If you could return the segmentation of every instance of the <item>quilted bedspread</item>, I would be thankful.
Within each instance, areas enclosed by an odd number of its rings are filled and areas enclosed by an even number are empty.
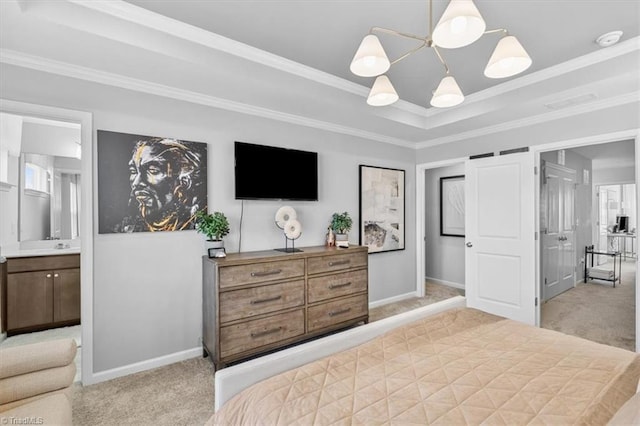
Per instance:
[[[208,424],[251,425],[329,424],[466,425],[486,424],[505,425],[545,424],[552,425],[604,425],[625,401],[635,393],[640,373],[640,355],[549,330],[533,327],[468,308],[462,308],[429,317],[396,329],[361,345],[280,374],[249,387],[228,401],[210,420]]]

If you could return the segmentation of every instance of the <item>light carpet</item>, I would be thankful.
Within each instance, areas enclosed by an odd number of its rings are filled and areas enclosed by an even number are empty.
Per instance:
[[[541,316],[541,327],[550,329],[605,344],[635,351],[635,281],[636,273],[634,260],[629,260],[622,263],[621,283],[617,283],[615,289],[611,282],[590,279],[588,283],[580,283],[575,287],[553,298],[542,305]]]
[[[425,281],[425,297],[414,297],[370,309],[369,314],[370,321],[374,321],[411,310],[430,304],[460,295],[464,296],[464,290],[442,285],[428,281]]]

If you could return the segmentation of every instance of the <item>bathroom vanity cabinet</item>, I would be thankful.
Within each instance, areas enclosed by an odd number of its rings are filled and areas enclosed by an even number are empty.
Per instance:
[[[3,311],[5,315],[6,333],[10,335],[63,326],[80,324],[80,254],[75,254],[60,255],[7,258],[7,275]]]

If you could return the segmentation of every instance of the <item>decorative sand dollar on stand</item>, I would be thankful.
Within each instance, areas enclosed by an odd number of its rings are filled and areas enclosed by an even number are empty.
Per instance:
[[[284,232],[286,237],[291,240],[294,240],[300,237],[301,233],[301,225],[299,221],[295,219],[290,219],[285,223]]]
[[[276,224],[280,229],[284,229],[286,222],[293,219],[294,221],[297,217],[297,212],[290,206],[283,206],[278,209],[275,216],[275,220]]]
[[[283,206],[277,210],[275,217],[275,222],[278,227],[284,231],[285,239],[285,247],[281,249],[276,249],[277,251],[290,252],[300,252],[301,250],[295,248],[294,240],[300,237],[302,229],[301,224],[297,219],[297,212],[290,206]],[[292,243],[290,248],[288,244],[290,240]]]

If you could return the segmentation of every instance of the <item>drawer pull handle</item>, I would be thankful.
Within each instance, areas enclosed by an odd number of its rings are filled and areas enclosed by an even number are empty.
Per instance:
[[[329,289],[333,289],[350,286],[353,283],[349,282],[345,282],[347,283],[335,284],[331,284],[329,287]]]
[[[47,274],[46,277],[47,278],[51,278],[52,275],[51,274]]]
[[[54,278],[58,278],[59,276],[58,272],[57,274],[56,272],[54,275]]]
[[[331,262],[328,263],[329,266],[336,266],[340,265],[349,264],[350,262],[350,260],[346,259],[348,260],[343,260],[339,261]]]
[[[351,312],[351,308],[347,308],[343,309],[335,311],[331,311],[327,314],[331,317],[349,312],[350,310]]]
[[[280,295],[269,298],[254,300],[253,300],[249,303],[253,305],[255,304],[258,304],[270,302],[278,300],[282,298],[282,296]]]
[[[276,333],[281,331],[283,327],[281,326],[279,327],[273,328],[271,329],[258,332],[253,332],[250,334],[252,338],[256,338],[271,334]]]
[[[281,273],[283,271],[280,269],[276,269],[276,270],[260,272],[252,272],[251,275],[253,277],[260,277],[272,275],[276,275]]]

